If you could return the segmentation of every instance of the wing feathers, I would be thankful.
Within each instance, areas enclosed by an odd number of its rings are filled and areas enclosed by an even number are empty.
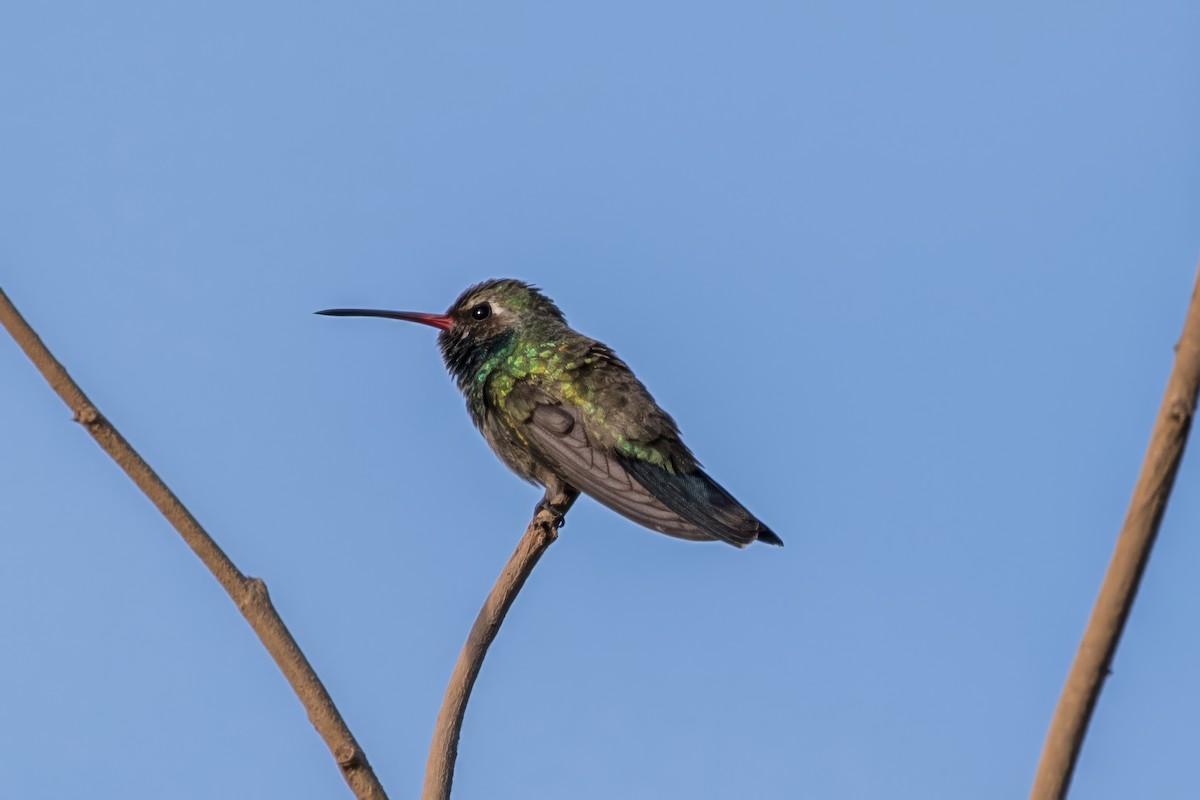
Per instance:
[[[672,473],[647,462],[607,452],[590,444],[579,412],[546,397],[533,404],[525,432],[537,454],[556,473],[573,486],[630,519],[657,531],[684,539],[701,540],[719,539],[743,548],[757,539],[774,544],[783,543],[721,487],[699,469],[686,473]]]
[[[782,545],[782,541],[739,503],[723,488],[699,468],[689,473],[671,473],[646,462],[625,458],[622,463],[632,476],[669,507],[673,509],[683,518],[703,528],[723,540],[740,547],[744,547],[756,540]]]
[[[533,410],[526,431],[531,444],[552,469],[569,483],[615,511],[638,523],[663,533],[685,539],[706,540],[717,538],[663,503],[632,478],[618,459],[590,445],[582,425],[563,406],[538,404]],[[568,426],[564,417],[572,421]]]

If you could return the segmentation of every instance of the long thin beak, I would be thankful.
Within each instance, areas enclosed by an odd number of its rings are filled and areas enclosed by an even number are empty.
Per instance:
[[[378,317],[416,322],[438,328],[442,330],[448,330],[454,326],[454,320],[452,316],[418,312],[414,312],[364,309],[328,309],[316,312],[321,315],[338,316],[355,316]]]

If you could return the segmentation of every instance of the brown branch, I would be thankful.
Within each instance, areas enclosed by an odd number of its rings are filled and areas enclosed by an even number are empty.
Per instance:
[[[308,713],[308,717],[329,748],[354,795],[361,800],[386,800],[386,793],[327,692],[270,601],[264,581],[243,575],[169,488],[90,401],[0,289],[0,321],[82,425],[164,515],[228,593],[285,676]]]
[[[1160,525],[1184,451],[1200,388],[1200,278],[1198,274],[1173,366],[1141,470],[1110,564],[1051,722],[1033,784],[1030,800],[1058,800],[1065,797],[1089,722],[1112,661]]]
[[[535,513],[517,547],[505,566],[479,613],[460,654],[444,696],[427,761],[422,800],[449,800],[459,739],[468,700],[486,654],[514,600],[544,552],[557,538],[554,513],[541,508]]]

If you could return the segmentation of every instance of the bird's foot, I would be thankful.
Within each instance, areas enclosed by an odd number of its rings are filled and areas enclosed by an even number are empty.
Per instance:
[[[562,528],[565,524],[565,515],[579,495],[579,491],[554,476],[550,476],[545,483],[546,490],[542,498],[535,507],[534,511],[535,515],[544,510],[549,512],[552,516],[552,525],[556,531]]]
[[[551,523],[556,530],[563,528],[566,523],[565,514],[567,509],[554,503],[548,498],[543,497],[536,505],[534,511],[535,515],[543,511],[547,511],[552,515],[552,519]]]

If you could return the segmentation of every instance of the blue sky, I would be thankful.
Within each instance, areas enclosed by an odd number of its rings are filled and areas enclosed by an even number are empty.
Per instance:
[[[0,283],[76,378],[248,573],[261,576],[394,798],[415,796],[444,683],[474,615],[540,496],[491,457],[439,362],[432,331],[396,322],[315,318],[317,308],[352,305],[442,311],[466,284],[497,275],[531,279],[557,300],[575,327],[610,344],[641,376],[713,474],[788,542],[785,550],[690,544],[651,534],[585,499],[525,589],[488,660],[467,715],[456,784],[458,798],[1012,798],[1026,794],[1048,720],[1107,562],[1160,397],[1200,253],[1200,7],[1193,3],[753,3],[16,4],[0,26]],[[231,603],[154,510],[82,432],[13,345],[1,342],[0,795],[8,797],[337,797],[348,793],[302,709]],[[1075,778],[1078,798],[1195,797],[1200,697],[1195,687],[1199,504],[1195,458],[1188,460]]]

